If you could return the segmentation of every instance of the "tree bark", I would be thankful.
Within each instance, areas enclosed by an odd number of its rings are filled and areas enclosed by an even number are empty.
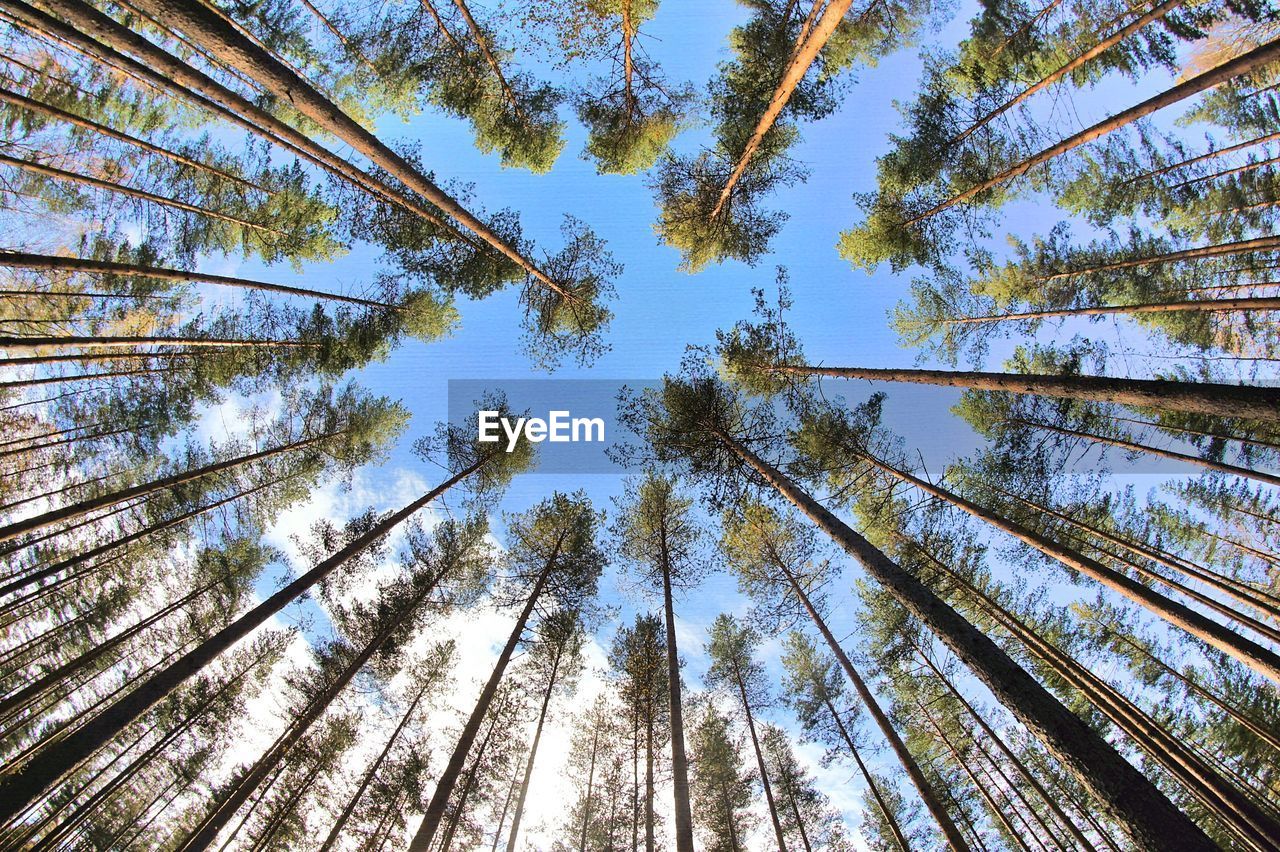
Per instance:
[[[1089,267],[1059,272],[1033,279],[1035,283],[1045,283],[1079,275],[1098,273],[1187,260],[1232,256],[1257,252],[1268,252],[1280,249],[1280,236],[1265,236],[1244,240],[1201,246],[1165,253],[1109,262]]]
[[[294,340],[260,340],[148,336],[26,336],[22,337],[0,337],[0,350],[35,351],[48,347],[106,348],[122,346],[180,346],[223,349],[230,348],[318,348],[321,344]]]
[[[1099,802],[1109,817],[1124,827],[1136,848],[1157,852],[1171,848],[1212,850],[1215,845],[1142,774],[1125,761],[1114,748],[1059,702],[989,638],[961,616],[915,577],[900,567],[777,470],[725,432],[713,432],[720,441],[858,561],[901,605],[931,628],[1014,715],[1064,763]]]
[[[1119,404],[1126,406],[1280,422],[1280,389],[1256,386],[1090,376],[909,369],[776,365],[762,368],[768,371],[790,375],[892,381]]]
[[[563,647],[563,645],[556,650],[546,689],[543,696],[539,715],[526,763],[525,771],[513,815],[511,828],[507,845],[507,852],[515,852],[522,817],[542,732],[554,689]]]
[[[787,852],[784,836],[777,813],[776,805],[768,775],[767,769],[759,742],[750,703],[746,691],[742,675],[734,662],[735,678],[746,719],[769,812],[778,847],[779,852]]]
[[[1228,154],[1280,139],[1280,132],[1276,132],[1239,143],[1220,148],[1203,154],[1149,171],[1122,181],[1121,185],[1126,185],[1144,179],[1160,176],[1169,172]]]
[[[134,498],[148,495],[289,452],[299,450],[334,438],[342,432],[334,432],[300,440],[242,456],[213,463],[89,499],[0,527],[0,542],[7,542],[25,534],[47,528],[55,524],[82,516],[98,509],[110,507]]]
[[[571,295],[531,261],[376,137],[268,53],[242,38],[215,14],[204,7],[177,0],[135,0],[136,5],[156,17],[171,21],[222,59],[263,85],[269,92],[289,102],[328,132],[350,145],[362,155],[445,212],[519,266],[549,289],[564,296]],[[61,2],[80,2],[76,0],[57,0]]]
[[[866,765],[845,724],[828,696],[824,696],[824,703],[867,785],[873,796],[882,815],[890,829],[901,852],[910,852],[911,848],[894,813],[884,798],[872,774]],[[961,850],[966,849],[967,845],[961,836]]]
[[[0,165],[7,165],[41,176],[84,185],[160,205],[204,216],[252,230],[282,237],[289,236],[282,231],[165,196],[159,195],[106,180],[53,167],[44,164],[0,154]]]
[[[1192,78],[1090,127],[1014,165],[907,220],[903,225],[913,225],[1004,183],[1058,156],[1106,135],[1156,111],[1214,87],[1224,82],[1270,64],[1280,57],[1280,40],[1274,40]]]
[[[30,760],[0,779],[0,824],[10,819],[51,789],[63,778],[140,716],[209,663],[266,622],[269,618],[348,561],[366,550],[389,531],[478,470],[487,461],[483,458],[393,514],[234,621],[158,673],[152,675],[107,710],[52,747],[42,750],[38,760]]]
[[[794,92],[852,4],[852,0],[831,0],[811,33],[804,40],[789,62],[768,104],[747,141],[709,216],[713,219],[719,216],[724,206],[728,201],[736,184],[746,171],[763,138],[773,126]]]
[[[263,291],[359,305],[367,307],[393,309],[397,306],[377,301],[319,291],[305,288],[200,272],[87,259],[4,251],[0,251],[0,266],[15,268],[133,276],[164,280],[203,282],[239,288]]]
[[[995,315],[956,318],[945,320],[946,324],[959,325],[988,323],[1012,320],[1034,320],[1063,317],[1112,315],[1117,314],[1131,315],[1157,313],[1184,312],[1280,311],[1280,297],[1242,297],[1231,298],[1187,300],[1158,303],[1122,305],[1032,311]]]
[[[522,638],[527,623],[542,593],[559,556],[564,536],[562,532],[550,557],[540,572],[522,611],[466,724],[448,762],[438,781],[423,819],[409,846],[409,852],[427,852],[431,845],[464,762],[505,673],[506,668]]]
[[[948,147],[956,145],[990,122],[1035,94],[1062,79],[1149,24],[1159,19],[1182,4],[1182,0],[1164,0],[1148,12],[1115,32],[1008,101],[986,114],[948,142]]]
[[[663,592],[666,641],[669,709],[670,725],[676,846],[677,852],[694,852],[687,755],[684,739],[680,669],[676,635],[670,561],[667,545],[665,525],[661,531]]]

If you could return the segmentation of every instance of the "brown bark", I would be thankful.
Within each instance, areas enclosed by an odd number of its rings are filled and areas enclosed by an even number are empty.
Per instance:
[[[562,646],[556,649],[547,685],[542,698],[540,711],[534,734],[526,761],[525,769],[513,816],[506,852],[515,852],[525,805],[539,745],[547,713],[554,690],[563,648]]]
[[[260,340],[147,336],[27,336],[23,337],[0,337],[0,349],[32,352],[51,347],[106,348],[122,346],[182,346],[198,348],[318,348],[321,344],[295,340]]]
[[[468,753],[504,676],[506,668],[522,638],[526,626],[554,568],[565,538],[562,531],[549,558],[539,574],[503,650],[496,661],[490,677],[482,691],[447,764],[438,781],[423,819],[408,848],[412,852],[426,852],[430,847]]]
[[[481,51],[513,112],[520,121],[524,123],[528,121],[506,77],[483,32],[474,18],[464,0],[452,0],[455,6],[461,14],[472,37]]]
[[[986,114],[948,142],[948,147],[958,144],[993,120],[1037,93],[1062,79],[1149,24],[1159,19],[1182,4],[1182,0],[1164,0],[1148,12],[1110,35],[1002,105]]]
[[[1280,57],[1280,40],[1274,40],[1188,80],[1098,123],[1003,170],[994,176],[935,205],[922,213],[909,218],[903,225],[913,225],[1026,173],[1031,169],[1096,139],[1100,138],[1137,120],[1229,80],[1270,64]]]
[[[1171,185],[1168,189],[1177,190],[1201,182],[1255,170],[1280,162],[1280,157],[1274,157],[1251,162],[1205,175],[1196,177]]]
[[[892,369],[795,365],[777,365],[762,368],[770,371],[790,375],[891,381],[1111,403],[1134,407],[1280,422],[1280,389],[1256,386],[1105,377],[910,369]]]
[[[256,231],[282,237],[288,236],[279,230],[175,199],[141,190],[103,179],[68,171],[32,161],[14,158],[0,153],[0,165],[8,165],[34,174],[104,190],[156,204],[204,216]]]
[[[0,267],[132,276],[163,280],[203,282],[238,288],[301,296],[322,300],[355,304],[368,307],[392,309],[396,306],[377,301],[319,291],[305,288],[200,272],[87,259],[3,251],[0,255]]]
[[[734,187],[747,169],[751,160],[767,132],[772,128],[794,92],[852,4],[852,0],[831,0],[811,33],[798,48],[785,70],[768,104],[747,141],[708,218],[717,218],[730,197]]]
[[[1172,301],[1160,303],[1137,304],[1059,309],[948,319],[944,323],[958,325],[987,323],[1011,320],[1033,320],[1064,317],[1181,312],[1275,311],[1280,309],[1280,297],[1242,297]]]
[[[1121,183],[1124,185],[1144,179],[1160,176],[1169,172],[1221,156],[1280,139],[1280,132],[1268,134],[1249,140],[1217,149],[1209,152],[1131,177]]]
[[[729,435],[712,430],[715,437],[863,565],[869,575],[910,612],[936,633],[1030,732],[1042,741],[1097,799],[1106,813],[1127,831],[1136,849],[1162,850],[1174,847],[1212,850],[1214,844],[1145,777],[1124,760],[1111,745],[1069,711],[998,646],[917,579],[895,563],[782,474]]]
[[[483,458],[388,517],[330,557],[324,560],[244,614],[158,673],[149,677],[109,709],[51,748],[43,749],[39,760],[12,766],[10,773],[0,779],[0,823],[11,818],[55,786],[59,781],[155,704],[298,597],[351,559],[363,552],[400,523],[478,470],[484,463]]]
[[[893,811],[885,800],[873,775],[866,765],[843,720],[828,697],[824,695],[824,703],[841,737],[844,741],[873,797],[882,816],[889,827],[901,852],[910,852],[911,848]],[[961,849],[967,848],[962,844]]]
[[[671,743],[673,796],[675,813],[675,836],[677,852],[693,852],[693,824],[691,812],[687,756],[684,737],[679,657],[676,636],[670,560],[667,544],[665,524],[660,533],[664,611],[666,640],[669,716]]]
[[[748,729],[754,752],[767,805],[779,852],[787,852],[784,836],[778,816],[776,805],[765,762],[757,734],[750,702],[746,692],[742,675],[735,662],[735,678],[744,711]]]
[[[45,103],[27,97],[19,93],[0,87],[0,101],[82,128],[157,155],[176,163],[214,175],[250,189],[266,192],[262,187],[248,180],[198,160],[186,156]]]
[[[1037,283],[1046,283],[1078,275],[1098,273],[1187,260],[1231,256],[1280,250],[1280,236],[1265,236],[1250,239],[1190,248],[1161,254],[1116,261],[1083,268],[1059,272],[1033,279]]]

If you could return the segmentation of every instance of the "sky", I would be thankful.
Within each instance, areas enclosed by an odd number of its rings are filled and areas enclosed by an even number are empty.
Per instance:
[[[875,367],[914,365],[916,353],[900,347],[886,314],[907,292],[911,277],[853,270],[835,251],[838,232],[861,220],[852,194],[874,189],[875,163],[899,123],[894,101],[912,98],[921,63],[916,51],[907,48],[873,68],[857,71],[840,108],[825,120],[804,125],[792,156],[811,170],[808,180],[777,192],[767,205],[791,214],[768,253],[754,268],[731,261],[691,276],[678,270],[678,253],[659,244],[652,228],[657,212],[644,176],[601,176],[581,155],[586,133],[565,107],[567,146],[552,171],[544,176],[500,167],[496,156],[478,153],[466,123],[429,111],[407,122],[384,119],[376,130],[386,140],[419,142],[424,161],[440,180],[473,183],[475,200],[490,211],[507,206],[519,212],[525,233],[545,252],[559,248],[561,215],[571,214],[594,228],[626,270],[615,282],[609,352],[588,368],[567,363],[551,377],[533,368],[520,348],[519,307],[514,289],[461,307],[462,325],[446,340],[425,344],[411,341],[351,376],[370,391],[402,400],[413,416],[407,431],[382,465],[360,470],[348,492],[329,485],[276,521],[268,539],[292,555],[294,570],[303,569],[291,540],[319,516],[339,520],[369,506],[387,510],[402,505],[439,480],[441,474],[413,455],[409,447],[448,415],[448,381],[475,382],[597,380],[652,382],[677,369],[687,345],[712,344],[716,330],[751,316],[754,287],[773,292],[776,266],[787,267],[794,304],[789,318],[811,361]],[[667,1],[644,27],[645,48],[671,81],[691,81],[701,90],[728,55],[726,34],[747,15],[733,0]],[[947,410],[960,394],[937,389],[880,386],[889,392],[885,421],[921,453],[927,469],[939,474],[947,461],[979,445],[976,436]],[[547,732],[534,779],[521,848],[545,848],[572,790],[562,772],[569,731],[568,701]],[[697,688],[706,665],[703,632],[719,612],[745,613],[747,604],[709,551],[710,575],[700,592],[678,601],[678,634],[687,688]],[[512,622],[501,612],[442,624],[438,635],[456,635],[466,652],[437,719],[467,712]],[[358,291],[376,269],[376,258],[359,248],[334,263],[292,270],[216,259],[206,261],[208,270],[338,291]],[[583,490],[596,506],[610,512],[624,482],[621,472],[523,475],[513,484],[493,520],[496,540],[502,541],[502,512],[523,510],[555,490]],[[848,767],[821,768],[818,748],[805,745],[800,753],[856,832],[859,784],[850,784]],[[618,619],[600,628],[588,655],[598,667],[615,628],[655,603],[624,593],[612,568],[601,585],[602,601],[619,608]],[[236,403],[208,412],[202,429],[209,437],[224,437],[242,426]],[[255,756],[269,743],[276,728],[257,719],[243,731],[234,756]],[[962,4],[940,34],[925,34],[928,43],[954,45],[963,35],[972,4]],[[1047,226],[1059,217],[1051,211],[1020,207],[1015,214],[1023,227]],[[677,151],[694,151],[709,138],[709,127],[694,127],[676,139]],[[362,733],[361,754],[375,753],[390,726],[383,720]],[[571,707],[585,707],[602,678],[589,670]],[[859,402],[870,389],[864,384],[834,383],[829,389]],[[772,675],[778,677],[778,638],[772,636],[762,649]],[[838,606],[832,620],[843,633],[853,628],[852,610]],[[278,696],[267,695],[260,707],[283,725]],[[888,753],[872,753],[873,767],[894,775]],[[1126,103],[1158,80],[1123,86]],[[785,712],[774,707],[763,716],[794,730]],[[1124,480],[1144,490],[1157,480],[1141,473]],[[310,610],[293,607],[280,618],[286,624]],[[607,411],[573,411],[576,416],[609,416]],[[548,68],[522,65],[545,76]],[[300,645],[293,660],[305,661]],[[849,570],[845,586],[859,573]]]

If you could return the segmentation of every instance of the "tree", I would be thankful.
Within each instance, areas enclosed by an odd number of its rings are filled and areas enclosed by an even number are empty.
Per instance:
[[[721,713],[708,700],[695,715],[691,745],[693,771],[691,788],[693,805],[698,816],[697,823],[707,839],[704,848],[711,852],[739,852],[745,848],[745,837],[749,828],[750,806],[753,796],[753,778],[742,767],[741,742],[732,734],[729,718]]]

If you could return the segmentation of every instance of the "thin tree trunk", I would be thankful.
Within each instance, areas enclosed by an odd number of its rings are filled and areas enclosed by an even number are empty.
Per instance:
[[[1164,0],[1148,12],[1104,39],[1005,103],[986,114],[948,142],[948,148],[961,142],[993,120],[1037,93],[1062,79],[1149,24],[1159,19],[1182,4],[1182,0]]]
[[[156,204],[200,215],[249,229],[282,237],[289,236],[282,231],[175,199],[94,177],[64,170],[43,164],[0,154],[0,165],[8,165],[34,174],[104,190]]]
[[[1096,581],[1168,622],[1233,657],[1274,682],[1280,683],[1280,656],[1182,604],[1121,573],[956,494],[891,466],[869,454],[858,452],[858,456],[893,477],[939,499],[1008,534],[1068,567]]]
[[[925,586],[919,579],[904,570],[791,481],[725,432],[712,432],[722,443],[852,555],[901,605],[931,628],[1017,718],[1063,761],[1117,822],[1124,826],[1135,847],[1155,852],[1171,848],[1212,850],[1215,845],[1142,774],[1125,761],[1114,748],[1057,700],[991,640]]]
[[[527,118],[522,110],[514,92],[508,82],[496,57],[493,53],[484,35],[469,9],[464,0],[452,0],[455,6],[461,14],[472,37],[481,51],[513,112],[522,123],[527,123]]]
[[[917,650],[926,664],[977,723],[986,735],[1018,770],[1020,775],[1029,783],[1054,815],[1067,829],[1078,844],[1088,852],[1096,852],[1096,849],[1075,823],[1066,815],[1053,797],[1023,763],[998,734],[924,652],[917,645]]]
[[[521,822],[543,728],[556,682],[563,646],[557,648],[546,688],[544,692],[539,715],[526,763],[525,769],[513,816],[506,852],[515,852]]]
[[[150,368],[139,370],[109,371],[62,376],[56,376],[25,380],[0,382],[0,388],[10,390],[67,383],[72,382],[145,376],[158,377],[165,374],[179,372],[178,368]],[[68,396],[88,392],[99,388],[87,388],[64,395]]]
[[[940,561],[930,556],[930,561],[968,592],[983,610],[1040,660],[1081,693],[1110,721],[1166,770],[1231,831],[1254,849],[1266,850],[1275,848],[1269,839],[1280,835],[1280,827],[1237,789],[1215,772],[1133,703],[1092,672],[1044,640],[988,596]]]
[[[999,57],[1016,38],[1029,32],[1043,19],[1053,12],[1063,0],[1052,0],[1013,33],[1006,37],[991,55],[992,60]]]
[[[432,684],[428,683],[423,685],[411,702],[376,759],[370,764],[357,788],[349,798],[338,818],[320,848],[319,852],[328,852],[339,838],[362,796],[376,776],[402,732],[408,724],[421,701],[427,693]]]
[[[1107,272],[1182,261],[1275,251],[1280,248],[1280,235],[1260,237],[1185,249],[1123,260],[1119,260],[1088,267],[1058,272],[1032,279],[1034,283],[1047,283],[1079,275]]]
[[[478,470],[487,461],[486,457],[449,478],[443,483],[387,518],[237,619],[160,672],[150,677],[106,711],[51,748],[42,750],[39,760],[30,760],[0,779],[0,824],[8,820],[49,791],[63,778],[145,712],[217,657],[265,623],[269,618],[348,561],[366,550],[406,519]]]
[[[784,793],[789,801],[804,848],[806,852],[812,852],[812,848],[795,793],[795,779],[784,773]]]
[[[423,819],[408,848],[412,852],[427,852],[431,845],[464,762],[505,673],[506,668],[522,638],[527,623],[542,593],[559,556],[564,537],[562,532],[549,558],[539,574],[522,611],[464,728],[449,760],[438,781]]]
[[[955,205],[965,202],[986,191],[1024,174],[1031,169],[1159,110],[1274,62],[1280,55],[1280,40],[1274,40],[1188,80],[1096,124],[1028,158],[910,218],[902,224],[914,225]]]
[[[326,171],[377,198],[400,207],[441,228],[458,240],[479,248],[476,241],[454,227],[441,214],[331,152],[265,110],[79,0],[37,0],[41,8],[71,22],[74,28],[20,0],[0,0],[0,9],[27,28],[49,34],[86,55],[117,68],[160,91],[167,91],[252,133],[278,143]]]
[[[294,340],[264,340],[147,336],[24,336],[20,337],[0,337],[0,350],[35,351],[48,347],[105,348],[121,346],[182,346],[206,348],[318,348],[321,344]]]
[[[763,138],[774,125],[795,90],[852,4],[852,0],[831,0],[811,34],[805,39],[791,59],[768,104],[747,141],[708,218],[717,218],[728,201],[736,184],[746,171]]]
[[[474,790],[484,756],[495,732],[500,718],[505,706],[501,706],[493,715],[488,728],[467,771],[467,778],[449,821],[448,827],[440,845],[440,852],[449,852],[456,832],[466,812],[466,805],[472,791]],[[502,818],[505,822],[505,809],[506,805],[504,801],[504,810]]]
[[[1141,180],[1160,176],[1172,171],[1262,144],[1266,144],[1280,139],[1280,131],[1221,148],[1153,170],[1135,176],[1122,181],[1120,185],[1125,185]]]
[[[1117,404],[1134,407],[1280,422],[1280,389],[1256,386],[1125,378],[913,369],[841,367],[825,367],[805,365],[774,365],[763,367],[766,371],[797,376],[826,376],[835,378],[877,380],[963,388]]]
[[[735,662],[734,667],[735,678],[743,708],[759,771],[760,777],[777,843],[779,852],[787,852],[784,836],[778,816],[776,806],[763,755],[755,728],[754,719],[742,676]]]
[[[654,720],[652,696],[649,696],[646,724],[646,761],[645,784],[645,844],[646,852],[655,852],[656,846],[654,801],[655,795],[654,762]],[[512,848],[507,852],[515,852]]]
[[[599,734],[598,719],[593,724],[593,734],[590,757],[589,771],[583,809],[583,819],[578,846],[578,852],[585,852],[591,815],[592,799]]]
[[[666,532],[664,527],[662,537],[664,615],[667,643],[667,666],[669,701],[669,721],[670,725],[676,846],[677,852],[693,852],[693,827],[691,811],[687,756],[684,739],[680,669],[676,635],[669,557],[666,547]]]
[[[1274,486],[1280,486],[1280,476],[1192,455],[1155,447],[1114,437],[1109,437],[1019,418],[1014,418],[1005,422],[1029,428],[1047,431],[1069,437],[1083,439],[1096,443],[1182,462],[1215,471],[1241,477],[1252,479]]]
[[[516,794],[516,789],[521,777],[518,759],[523,753],[523,749],[515,755],[516,759],[513,763],[512,777],[503,801],[503,807],[499,815],[499,821],[495,829],[491,848],[492,852],[498,852],[506,822],[506,818]]]
[[[1245,164],[1189,179],[1169,186],[1169,190],[1176,190],[1202,182],[1241,173],[1245,173],[1280,162],[1280,157],[1274,157],[1250,162]]]
[[[250,181],[203,162],[196,160],[72,113],[27,97],[19,93],[0,87],[0,101],[67,123],[80,127],[189,167],[223,178],[246,188],[266,192],[263,188]]]
[[[824,695],[824,703],[849,751],[875,800],[880,811],[902,852],[910,852],[911,848],[894,813],[884,798],[872,774],[866,765],[845,724],[828,696]],[[961,849],[967,848],[961,835]]]
[[[726,783],[722,780],[722,799],[726,814],[726,820],[729,833],[732,852],[739,852],[741,848],[737,835],[737,831],[735,823]]]
[[[7,542],[25,534],[47,528],[59,523],[76,518],[96,510],[113,506],[131,499],[149,495],[289,452],[302,449],[331,439],[343,433],[333,432],[304,439],[231,459],[213,463],[89,499],[0,527],[0,542]]]
[[[396,306],[377,301],[319,291],[305,288],[200,272],[87,259],[4,251],[0,251],[0,266],[14,268],[132,276],[163,280],[203,282],[244,289],[256,290],[360,305],[368,307],[394,309]]]
[[[785,574],[793,592],[821,634],[880,731],[890,746],[946,840],[956,852],[967,852],[969,847],[932,786],[868,686],[847,655],[790,568],[779,559],[774,562]],[[898,826],[876,790],[876,796],[891,825]],[[908,848],[899,828],[895,834],[904,849]],[[828,708],[835,715],[834,708],[828,703]],[[854,751],[860,767],[863,763]],[[849,747],[854,748],[849,737]]]
[[[549,289],[563,296],[572,296],[519,251],[419,172],[408,162],[268,53],[245,40],[208,8],[177,0],[134,0],[135,4],[154,16],[172,21],[190,36],[208,47],[216,55],[263,85],[266,90],[290,103],[325,130],[348,144],[376,165],[441,209],[519,266]],[[81,2],[77,0],[39,0],[43,2]]]
[[[971,317],[963,317],[944,320],[946,324],[955,325],[989,323],[1013,320],[1035,320],[1048,318],[1121,314],[1128,315],[1179,312],[1280,311],[1280,297],[1245,297],[1239,298],[1205,299],[1163,302],[1159,303],[1060,309]]]

